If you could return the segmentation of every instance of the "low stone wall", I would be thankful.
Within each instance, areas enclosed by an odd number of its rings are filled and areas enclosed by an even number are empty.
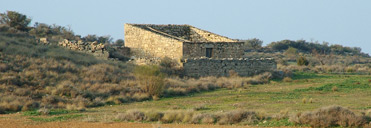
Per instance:
[[[212,48],[212,57],[210,58],[242,58],[244,54],[243,47],[243,42],[183,42],[183,57],[184,59],[195,58],[205,57],[206,55],[206,48]]]
[[[251,76],[259,74],[266,72],[271,72],[275,71],[277,67],[274,59],[267,58],[261,59],[256,59],[240,58],[236,59],[230,58],[220,59],[200,58],[198,59],[188,59],[183,63],[184,73],[185,76],[195,77],[208,76],[229,76],[229,70],[233,70],[239,74],[237,75],[244,76]]]

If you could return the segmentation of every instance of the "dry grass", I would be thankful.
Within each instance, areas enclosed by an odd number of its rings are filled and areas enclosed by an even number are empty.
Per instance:
[[[252,77],[241,77],[237,76],[229,77],[218,77],[220,78],[209,76],[211,77],[204,77],[197,79],[190,78],[190,79],[171,78],[167,78],[165,82],[165,89],[166,87],[164,94],[166,96],[187,95],[187,94],[192,93],[204,91],[211,91],[220,88],[226,88],[230,89],[235,88],[247,88],[249,85],[254,84],[259,84],[268,83],[271,78],[272,78],[272,74],[270,73],[265,73]]]
[[[116,116],[116,119],[122,121],[142,121],[146,119],[147,118],[145,114],[142,112],[138,110],[129,110],[125,113],[121,113]]]
[[[256,112],[248,111],[238,110],[234,110],[236,111],[227,112],[219,115],[218,120],[218,124],[236,124],[242,122],[252,123],[256,123],[259,119],[257,114]]]
[[[298,114],[295,116],[290,118],[291,121],[296,123],[299,124],[307,124],[312,126],[313,127],[331,127],[335,126],[348,127],[361,127],[369,123],[371,121],[366,118],[366,117],[357,115],[353,112],[346,108],[339,106],[331,106],[327,107],[324,107],[312,112],[307,112],[302,114]]]
[[[221,113],[196,113],[193,111],[188,110],[184,111],[179,110],[162,112],[150,111],[144,112],[136,110],[128,110],[125,114],[121,113],[116,116],[116,119],[122,121],[160,121],[163,123],[180,123],[205,124],[216,124],[214,123],[223,124],[231,124],[246,123],[251,124],[255,123],[259,120],[261,119],[256,112],[239,110],[229,112]]]
[[[292,82],[293,81],[292,78],[288,77],[286,77],[281,81],[288,82]]]

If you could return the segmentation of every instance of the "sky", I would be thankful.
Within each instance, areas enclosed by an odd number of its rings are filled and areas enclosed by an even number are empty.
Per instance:
[[[371,0],[181,0],[77,0],[0,0],[0,12],[4,12],[8,10],[15,11],[26,15],[32,19],[32,25],[36,22],[50,24],[55,24],[68,27],[69,26],[76,34],[84,36],[91,34],[95,34],[100,36],[109,35],[115,40],[124,38],[124,23],[167,24],[187,24],[228,37],[235,39],[244,39],[257,38],[264,41],[264,45],[277,41],[288,39],[295,40],[303,39],[309,41],[328,42],[331,44],[340,44],[346,46],[357,47],[361,47],[363,52],[371,54]]]

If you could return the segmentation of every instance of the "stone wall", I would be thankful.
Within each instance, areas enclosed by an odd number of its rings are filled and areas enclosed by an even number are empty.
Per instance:
[[[212,58],[242,58],[244,54],[243,47],[242,49],[243,43],[244,42],[184,42],[183,45],[183,58],[185,59],[194,58],[205,57],[206,55],[206,48],[212,48]]]
[[[125,46],[130,48],[133,55],[138,58],[162,58],[166,56],[172,59],[179,60],[181,59],[183,54],[182,47],[182,42],[185,41],[181,39],[177,39],[177,38],[170,35],[165,35],[167,34],[160,31],[151,30],[151,31],[145,29],[131,24],[125,24],[124,28],[125,30]]]
[[[234,70],[236,72],[241,76],[251,76],[259,74],[266,72],[272,72],[276,70],[276,62],[272,59],[249,59],[245,58],[235,59],[231,58],[227,59],[217,59],[203,58],[199,58],[197,59],[187,59],[183,64],[184,71],[184,75],[192,77],[211,76],[229,76],[229,72],[230,70]]]
[[[68,48],[68,49],[77,51],[94,55],[96,57],[103,59],[108,59],[109,57],[109,53],[106,49],[105,45],[100,43],[94,42],[83,42],[82,40],[78,40],[78,41],[64,39],[64,40],[59,42],[58,45],[63,47]]]

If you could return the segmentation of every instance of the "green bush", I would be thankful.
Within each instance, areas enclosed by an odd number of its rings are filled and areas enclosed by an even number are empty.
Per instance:
[[[297,65],[302,66],[306,66],[310,63],[309,62],[304,56],[302,56],[298,58],[297,61]]]
[[[134,74],[140,85],[140,86],[144,92],[149,94],[151,96],[161,96],[164,90],[164,76],[166,76],[162,73],[161,72],[159,67],[154,65],[142,65],[144,66],[139,66],[135,67],[134,72]]]
[[[17,12],[13,11],[8,11],[5,13],[0,13],[0,23],[2,24],[6,24],[18,30],[24,31],[28,31],[28,26],[31,21],[31,19],[27,18],[27,16]]]

